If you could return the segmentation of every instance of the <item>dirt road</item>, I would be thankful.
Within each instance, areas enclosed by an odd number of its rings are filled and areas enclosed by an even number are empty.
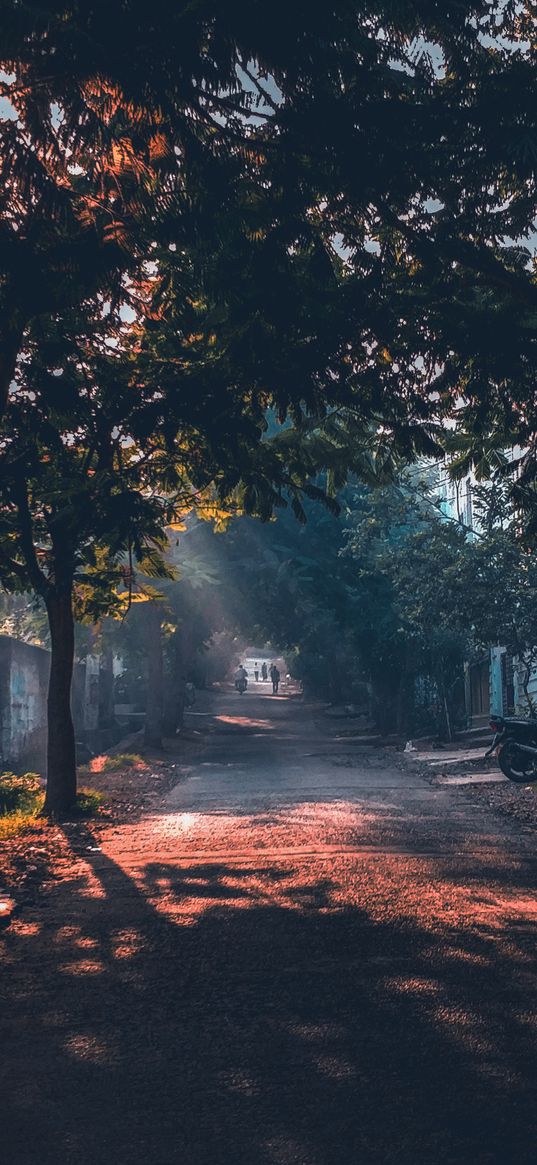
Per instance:
[[[325,735],[307,705],[258,692],[219,697],[214,718],[200,714],[196,723],[213,723],[206,747],[187,780],[176,786],[158,813],[107,831],[99,850],[90,831],[78,837],[72,868],[5,935],[2,977],[2,1143],[6,1165],[338,1165],[536,1162],[537,1153],[537,1021],[535,837],[466,799],[458,788],[434,787],[399,758]]]

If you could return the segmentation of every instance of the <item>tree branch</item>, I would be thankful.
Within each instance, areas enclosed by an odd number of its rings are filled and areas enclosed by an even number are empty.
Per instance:
[[[447,258],[490,280],[492,284],[510,292],[515,298],[533,308],[537,307],[537,285],[520,277],[516,272],[510,271],[490,249],[484,246],[479,247],[469,240],[453,238],[444,241],[443,250]],[[411,245],[416,256],[425,264],[440,270],[441,266],[440,251],[433,239],[429,240],[417,232],[407,223],[401,220],[383,199],[376,199],[376,205],[379,215],[391,227],[400,233]]]
[[[260,83],[258,79],[252,74],[247,65],[241,62],[241,68],[251,81],[262,98],[274,111],[276,113],[280,112],[279,108],[267,92]]]
[[[20,480],[15,483],[12,491],[19,516],[19,536],[22,553],[25,560],[29,579],[34,589],[45,599],[50,586],[49,581],[39,565],[33,539],[33,525],[30,510],[26,483]]]
[[[27,570],[22,564],[13,559],[0,548],[0,562],[4,568],[11,571],[23,582],[28,582]]]

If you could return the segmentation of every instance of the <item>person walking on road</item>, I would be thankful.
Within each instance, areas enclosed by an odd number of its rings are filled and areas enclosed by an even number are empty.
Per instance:
[[[254,674],[255,682],[258,682],[259,678],[259,666],[257,662],[255,662],[254,667]]]
[[[262,681],[265,682],[267,681],[268,675],[267,665],[265,661],[264,660],[262,664],[261,671]]]
[[[276,665],[272,662],[270,669],[270,678],[271,676],[273,694],[277,694],[280,680],[280,673]]]

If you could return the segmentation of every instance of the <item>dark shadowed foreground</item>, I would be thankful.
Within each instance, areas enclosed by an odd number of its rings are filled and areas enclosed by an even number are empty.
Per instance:
[[[221,698],[207,749],[187,781],[170,793],[161,813],[108,831],[100,851],[88,830],[68,875],[20,917],[3,941],[2,1139],[8,1165],[322,1165],[374,1162],[534,1162],[537,1154],[536,921],[534,838],[467,801],[458,789],[434,789],[394,757],[324,737],[300,702],[257,693]]]

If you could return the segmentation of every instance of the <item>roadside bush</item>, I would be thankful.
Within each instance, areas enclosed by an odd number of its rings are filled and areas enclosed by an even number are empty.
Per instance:
[[[139,755],[126,753],[106,757],[100,769],[103,772],[111,772],[125,768],[144,766],[143,758]]]
[[[85,788],[81,788],[77,795],[77,803],[76,816],[85,817],[92,817],[96,815],[103,804],[104,798],[100,792]]]
[[[17,837],[36,827],[43,806],[44,792],[38,774],[28,773],[19,775],[7,772],[0,775],[0,843]],[[91,818],[98,815],[104,801],[103,795],[98,791],[82,788],[77,795],[76,809],[72,815],[76,818]]]
[[[41,787],[38,775],[30,772],[22,775],[17,775],[10,772],[6,772],[0,775],[0,815],[4,815],[17,812],[29,813],[37,808],[41,792]]]

